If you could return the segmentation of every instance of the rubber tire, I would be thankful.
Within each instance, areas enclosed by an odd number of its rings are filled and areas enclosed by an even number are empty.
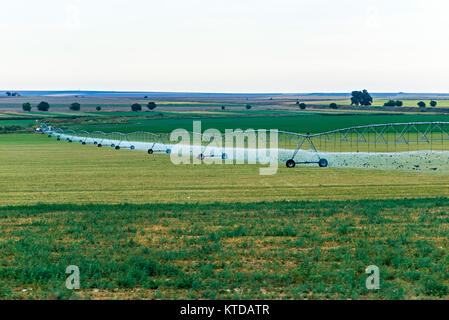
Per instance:
[[[82,142],[82,145],[86,145],[86,142]]]
[[[147,153],[148,151],[148,154],[153,154],[154,150],[153,152],[153,149],[148,149]]]
[[[97,147],[100,148],[102,147],[102,144],[98,144]]]
[[[318,163],[319,167],[327,167],[328,165],[328,161],[326,159],[322,158],[323,159],[320,159]]]
[[[288,161],[287,159],[286,166],[288,168],[294,168],[296,165],[295,161],[293,159],[289,159]]]
[[[111,144],[111,147],[114,148],[115,146],[115,144]]]
[[[73,140],[68,140],[69,143],[73,142],[71,141]]]
[[[96,145],[97,143],[95,140],[93,144]]]
[[[120,146],[115,146],[115,150],[119,150],[120,148]]]
[[[131,145],[130,148],[131,150],[135,150],[135,146],[133,145]]]

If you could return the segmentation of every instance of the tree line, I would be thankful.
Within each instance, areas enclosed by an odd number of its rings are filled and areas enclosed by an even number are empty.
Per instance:
[[[36,107],[38,111],[47,111],[51,108],[49,103],[45,101],[41,101]],[[69,109],[73,111],[80,111],[81,107],[80,103],[76,102],[69,104]],[[33,106],[29,102],[25,102],[22,106],[23,111],[29,112],[32,110]],[[131,110],[134,111],[141,111],[142,109],[142,105],[138,103],[135,103],[131,105]],[[146,106],[149,110],[154,110],[157,106],[155,102],[148,102]],[[95,111],[100,111],[102,110],[101,106],[97,106]]]

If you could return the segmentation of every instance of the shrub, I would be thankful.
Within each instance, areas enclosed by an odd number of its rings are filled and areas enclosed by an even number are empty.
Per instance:
[[[384,106],[396,106],[396,101],[392,100],[388,100],[390,101],[384,103]]]
[[[330,103],[329,107],[332,109],[337,109],[338,107],[339,106],[335,103]]]
[[[148,102],[147,107],[149,110],[154,110],[157,106],[155,102]]]
[[[306,104],[304,103],[299,103],[298,105],[301,110],[307,109],[306,108]]]
[[[48,111],[50,107],[49,103],[44,101],[40,102],[37,106],[37,109],[40,111]]]
[[[416,104],[421,108],[425,108],[426,106],[425,102],[421,101]]]
[[[30,103],[28,102],[24,103],[23,103],[22,107],[23,111],[27,111],[27,112],[31,111],[32,107]]]
[[[96,109],[96,111],[101,111],[102,110],[101,106],[97,106]]]
[[[401,107],[403,104],[403,102],[399,100],[389,100],[389,101],[384,103],[384,106],[388,106],[395,107],[393,106]]]
[[[80,109],[80,104],[76,102],[75,102],[71,104],[69,108],[71,110],[75,111],[79,111]]]
[[[252,106],[248,104],[244,107],[248,110],[249,110],[253,107]]]
[[[142,106],[140,104],[136,103],[132,104],[131,107],[132,111],[137,112],[142,110]]]
[[[225,106],[221,106],[221,110],[225,110]]]
[[[430,100],[430,106],[432,107],[436,107],[437,105],[437,101],[432,100],[431,102]]]

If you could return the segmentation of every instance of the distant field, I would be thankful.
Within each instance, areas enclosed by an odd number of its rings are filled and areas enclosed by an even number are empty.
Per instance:
[[[430,106],[430,99],[420,99],[416,100],[416,99],[412,100],[404,99],[394,99],[394,98],[391,100],[399,100],[403,101],[403,106],[406,107],[417,107],[418,109],[417,103],[421,101],[424,101],[429,109],[429,110],[433,109]],[[436,107],[449,107],[449,100],[443,100],[433,99],[438,102]],[[374,99],[373,106],[383,106],[385,102],[389,101],[391,99]]]
[[[394,98],[389,99],[384,99],[374,98],[373,101],[372,106],[383,106],[386,101],[393,100],[399,100],[403,102],[403,107],[414,107],[418,108],[417,103],[420,101],[424,101],[429,109],[431,111],[430,103],[431,99],[426,98],[420,99],[410,99]],[[305,104],[318,105],[328,105],[331,103],[336,103],[339,105],[347,106],[351,104],[350,99],[329,99],[327,100],[304,100]],[[433,99],[433,100],[437,101],[437,107],[449,107],[449,100],[445,100]]]
[[[215,128],[223,132],[226,129],[234,129],[238,128],[245,129],[249,128],[258,129],[262,128],[269,129],[277,129],[294,132],[304,133],[308,132],[315,133],[354,126],[373,124],[400,122],[449,121],[449,116],[445,115],[396,115],[374,114],[360,115],[303,113],[303,114],[292,116],[285,116],[281,114],[277,116],[266,116],[262,115],[244,116],[203,117],[200,119],[187,115],[177,118],[161,119],[131,119],[125,123],[112,123],[98,124],[98,123],[75,125],[69,127],[80,130],[95,131],[99,130],[106,132],[118,131],[123,132],[143,131],[162,132],[170,132],[175,129],[182,128],[192,130],[192,120],[202,120],[202,129]]]
[[[0,120],[0,126],[13,126],[13,125],[26,127],[36,124],[36,121],[31,119],[29,120]]]

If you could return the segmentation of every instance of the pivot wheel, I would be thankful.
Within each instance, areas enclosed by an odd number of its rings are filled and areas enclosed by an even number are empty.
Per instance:
[[[327,167],[328,165],[328,161],[326,159],[322,158],[323,159],[320,159],[318,163],[319,167]]]
[[[294,160],[293,159],[289,159],[288,161],[287,159],[286,166],[288,168],[294,168],[296,164]]]
[[[153,154],[153,149],[148,149],[148,154]]]

